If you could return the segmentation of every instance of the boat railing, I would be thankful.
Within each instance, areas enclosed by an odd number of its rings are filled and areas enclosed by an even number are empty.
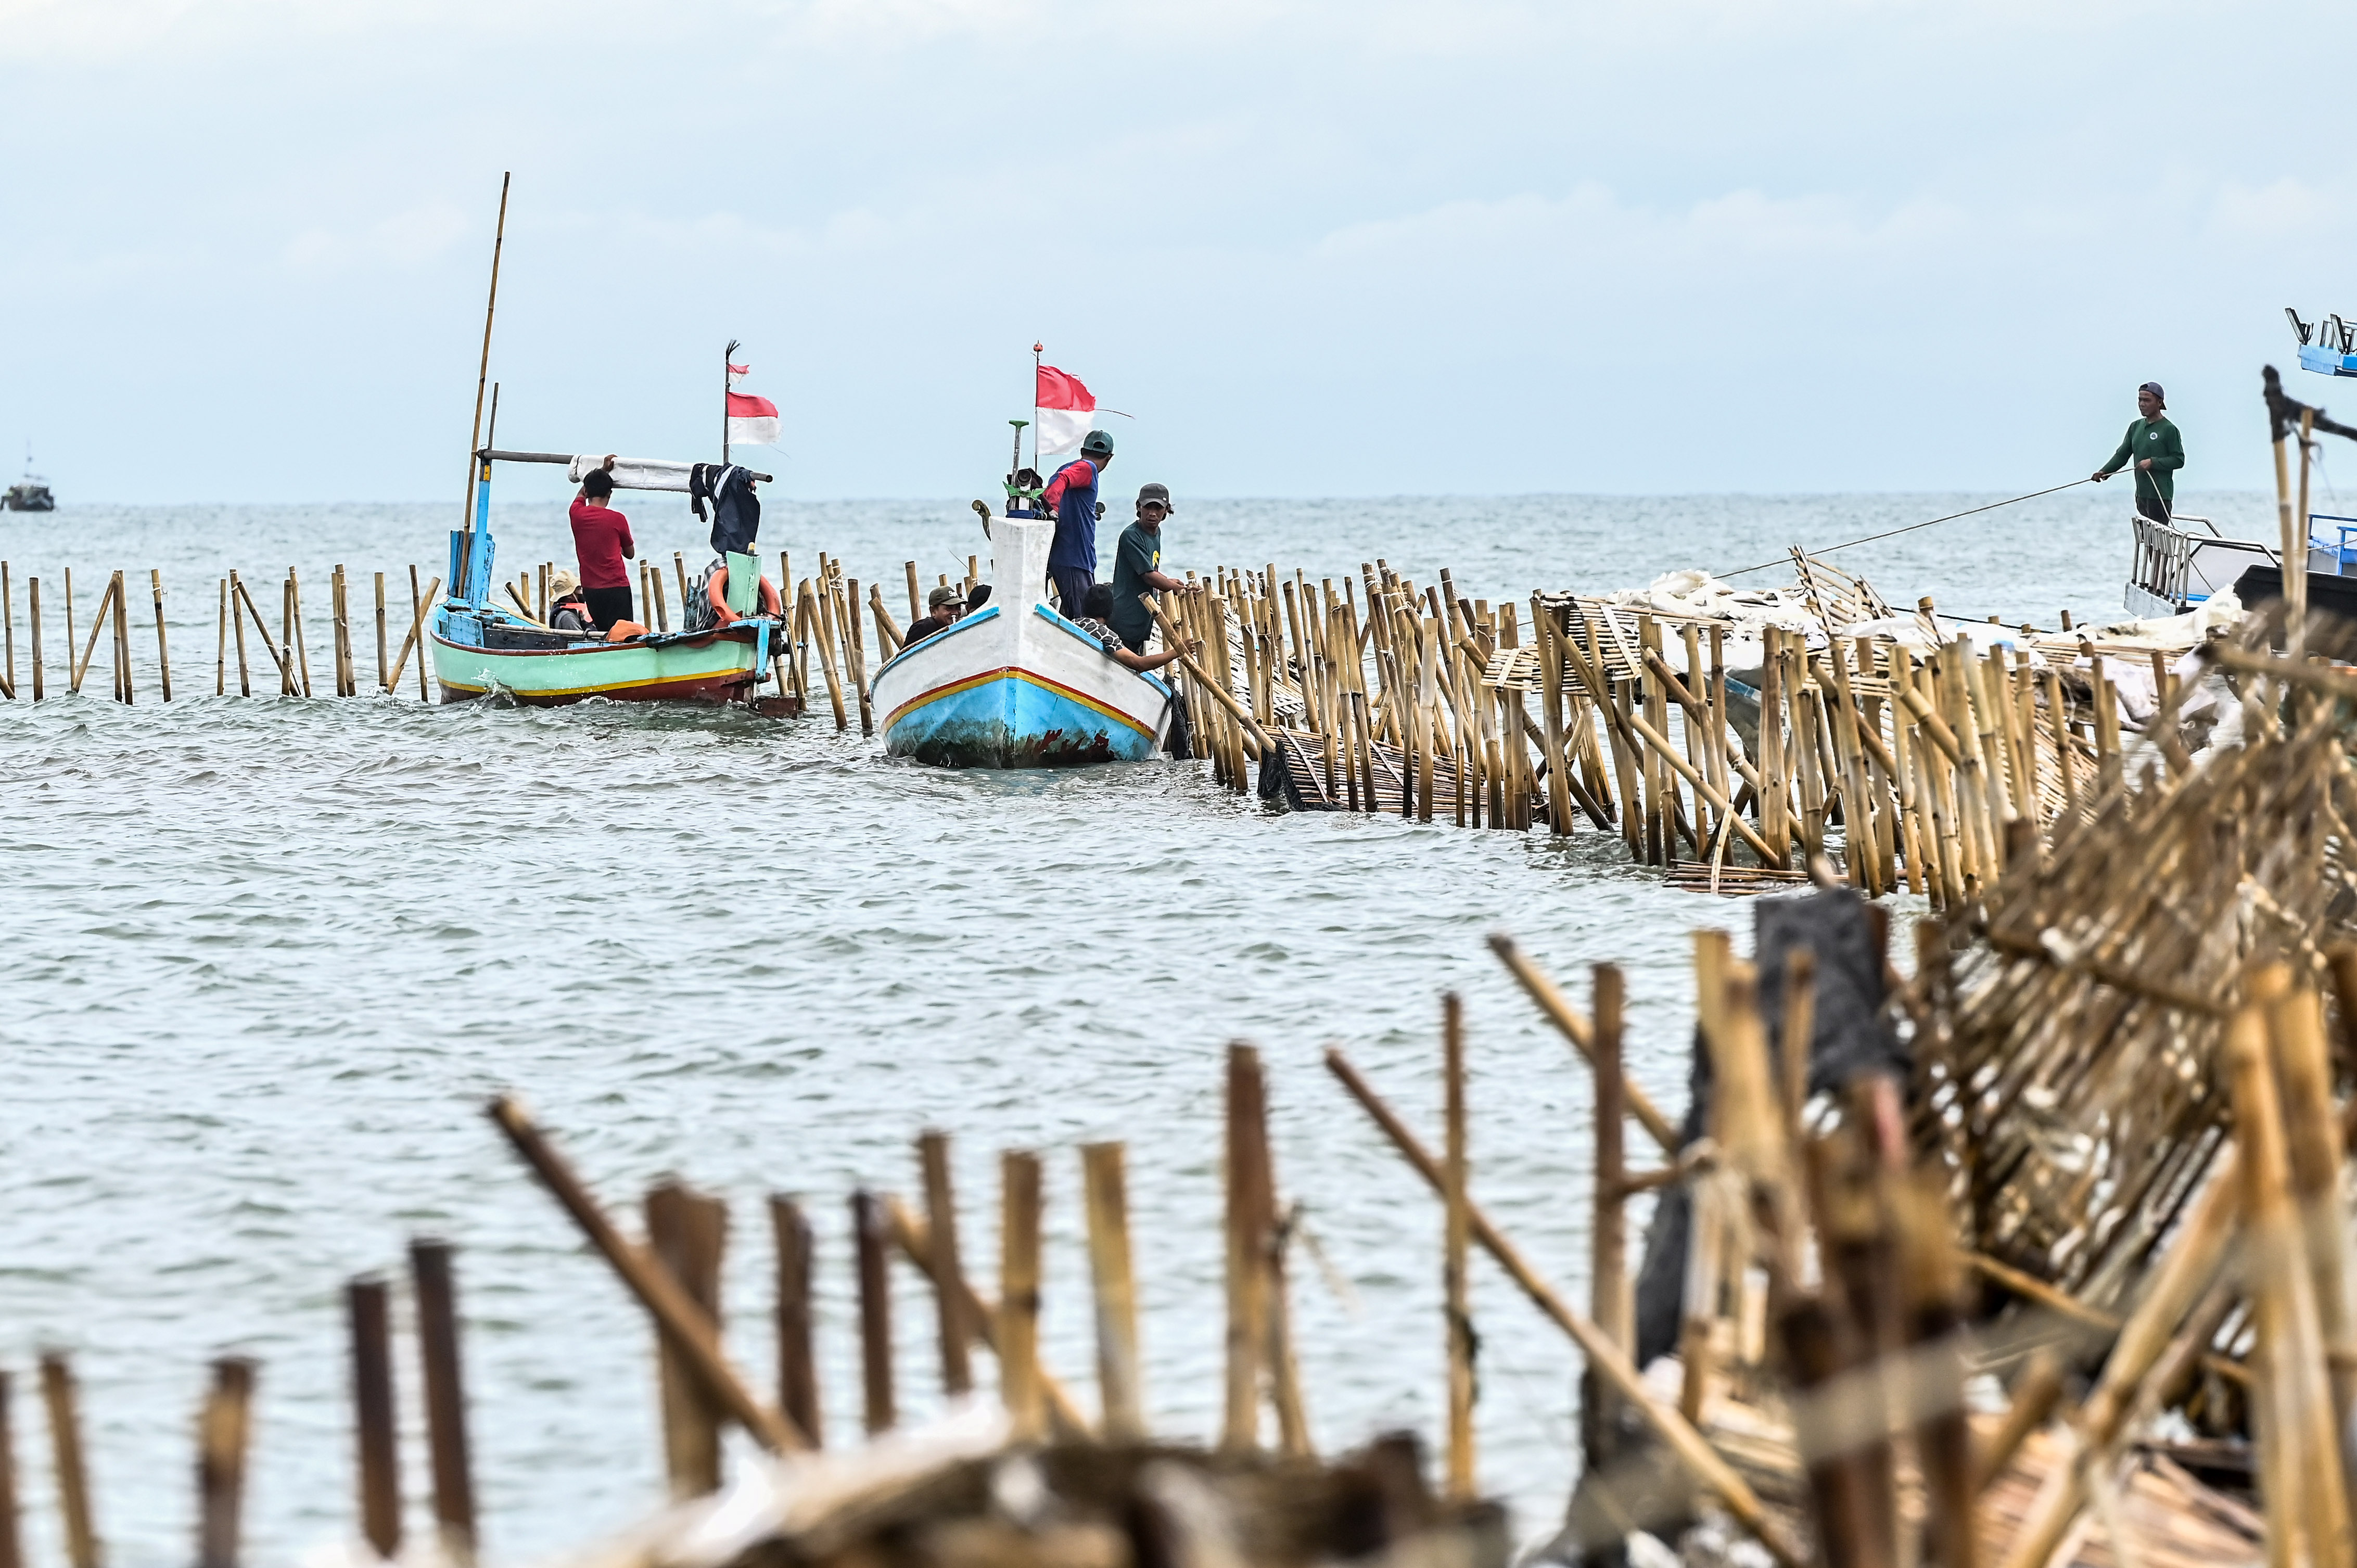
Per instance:
[[[2174,526],[2138,515],[2133,519],[2136,542],[2130,582],[2135,585],[2173,605],[2185,603],[2186,590],[2196,537]]]

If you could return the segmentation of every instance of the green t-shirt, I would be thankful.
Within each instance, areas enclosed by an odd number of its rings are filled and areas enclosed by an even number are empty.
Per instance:
[[[2165,416],[2149,421],[2140,418],[2131,423],[2120,446],[2103,467],[2107,474],[2147,458],[2152,459],[2151,470],[2136,469],[2137,496],[2173,500],[2174,471],[2182,467],[2185,460],[2180,433]]]
[[[1152,615],[1138,600],[1152,590],[1146,579],[1146,574],[1159,570],[1161,545],[1159,532],[1134,523],[1125,529],[1119,539],[1112,580],[1113,606],[1108,620],[1125,644],[1140,645],[1153,628]]]

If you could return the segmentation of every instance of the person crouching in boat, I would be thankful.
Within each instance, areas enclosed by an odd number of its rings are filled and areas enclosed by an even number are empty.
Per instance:
[[[601,466],[585,476],[570,509],[569,519],[576,547],[584,598],[597,628],[604,632],[630,618],[634,611],[629,574],[622,563],[635,558],[635,549],[627,517],[609,504],[614,489],[611,471],[618,458],[608,454]]]
[[[550,581],[551,606],[548,623],[552,629],[589,634],[602,633],[605,641],[617,642],[648,634],[644,625],[627,618],[618,619],[608,628],[599,628],[587,601],[586,593],[573,574],[560,569]]]
[[[1099,477],[1113,459],[1114,443],[1108,432],[1092,429],[1082,441],[1082,456],[1058,469],[1043,490],[1041,506],[1056,519],[1047,571],[1065,616],[1074,618],[1084,610],[1096,568],[1096,530],[1104,510],[1099,499]]]
[[[738,615],[727,605],[729,569],[725,557],[716,558],[697,579],[685,609],[686,630],[694,632],[725,628],[747,617]],[[758,608],[752,613],[782,619],[782,604],[778,590],[764,575],[759,578]]]
[[[911,623],[902,640],[902,650],[952,625],[965,613],[966,603],[956,586],[943,585],[935,588],[928,596],[928,613]]]
[[[1082,617],[1073,618],[1075,625],[1099,641],[1104,653],[1129,669],[1142,673],[1158,670],[1184,657],[1200,654],[1202,645],[1200,639],[1190,639],[1186,646],[1148,656],[1127,647],[1105,618],[1114,608],[1114,593],[1110,584],[1097,584],[1091,592]]]

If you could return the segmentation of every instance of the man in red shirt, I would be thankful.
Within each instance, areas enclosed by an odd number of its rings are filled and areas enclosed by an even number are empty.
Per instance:
[[[633,606],[630,577],[623,562],[635,558],[635,549],[626,516],[609,505],[614,488],[610,471],[617,459],[610,454],[600,467],[587,474],[568,512],[580,567],[580,580],[587,607],[600,631],[632,618]]]

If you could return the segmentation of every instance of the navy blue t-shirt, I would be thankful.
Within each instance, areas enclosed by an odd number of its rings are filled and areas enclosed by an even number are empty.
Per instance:
[[[1097,464],[1083,456],[1063,466],[1050,479],[1043,493],[1043,503],[1052,509],[1057,521],[1047,568],[1050,571],[1084,571],[1093,575],[1096,566],[1097,505],[1099,491]]]

